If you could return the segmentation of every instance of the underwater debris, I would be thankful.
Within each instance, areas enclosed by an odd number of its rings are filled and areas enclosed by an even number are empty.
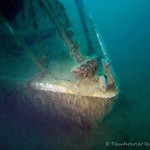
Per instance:
[[[84,61],[84,59],[80,52],[78,43],[74,38],[74,33],[72,29],[72,25],[67,15],[64,7],[62,3],[58,0],[40,0],[36,1],[28,0],[27,1],[23,1],[23,6],[27,8],[26,13],[26,14],[30,15],[30,20],[31,18],[33,28],[35,29],[38,40],[35,41],[36,48],[40,51],[40,42],[39,44],[40,39],[39,35],[38,26],[36,22],[36,13],[34,7],[35,1],[39,5],[43,13],[43,15],[47,15],[52,23],[54,24],[56,29],[60,35],[63,39],[70,52],[70,53],[76,61],[76,62],[80,64],[79,66],[74,69],[73,70],[72,72],[76,78],[84,78],[86,77],[91,78],[96,74],[97,69],[98,69],[100,64],[102,64],[102,67],[103,73],[106,77],[107,82],[108,86],[107,88],[115,87],[115,79],[114,79],[110,64],[106,62],[107,59],[105,51],[98,33],[96,29],[94,27],[94,32],[99,42],[100,47],[100,52],[102,51],[103,55],[103,59],[101,59],[101,63],[97,63],[99,62],[97,58],[94,58],[90,60]],[[14,37],[14,38],[20,47],[25,50],[29,52],[26,53],[31,53],[28,46],[22,37],[11,27],[10,23],[6,20],[2,12],[1,14],[2,18],[1,16],[2,21]],[[35,58],[33,59],[33,54],[30,54],[30,55],[35,63],[38,67],[38,68],[42,68],[39,70],[45,70],[44,68],[46,60],[44,57]],[[82,7],[80,6],[78,7],[78,11],[80,11],[80,9],[84,9],[80,12],[78,12],[82,15],[87,15],[85,11],[83,0],[82,2]],[[79,6],[79,1],[77,0],[75,1],[77,6],[78,4]],[[83,27],[85,23],[86,25],[86,20],[84,20],[84,24],[82,21]],[[80,16],[83,17],[80,19],[86,19],[85,16]],[[93,21],[91,21],[92,23],[93,25]]]
[[[0,16],[1,19],[0,20],[2,23],[8,30],[16,42],[17,46],[21,47],[26,53],[32,61],[37,67],[39,69],[41,73],[45,73],[47,72],[46,68],[39,63],[37,59],[32,52],[32,48],[31,50],[30,48],[26,43],[20,34],[12,28],[12,27],[6,19],[1,13]]]
[[[69,44],[71,45],[69,47],[71,55],[73,55],[74,58],[76,58],[76,60],[78,63],[82,63],[84,61],[83,57],[82,57],[80,52],[78,48],[78,43],[77,42],[73,42]]]
[[[83,77],[81,78],[85,77],[92,78],[95,74],[97,70],[98,66],[98,62],[97,58],[94,58],[92,59],[82,63],[80,66],[74,69],[73,69],[72,73],[76,76],[74,77],[78,77],[76,78]]]
[[[118,92],[115,86],[115,80],[112,75],[113,72],[110,71],[110,64],[106,61],[105,52],[102,59],[96,58],[91,58],[84,61],[84,59],[80,52],[78,42],[74,38],[74,33],[69,19],[66,14],[65,9],[59,0],[37,0],[37,1],[42,11],[44,16],[48,16],[53,23],[58,32],[63,39],[71,54],[78,64],[76,68],[72,70],[73,75],[71,74],[70,80],[66,80],[70,74],[67,72],[69,67],[62,63],[63,67],[60,67],[67,69],[62,72],[57,68],[54,68],[54,72],[61,73],[61,81],[55,74],[52,77],[52,73],[48,72],[48,75],[44,72],[47,71],[44,64],[47,58],[43,55],[40,55],[40,57],[35,57],[25,38],[22,38],[18,32],[12,28],[10,23],[5,20],[4,17],[0,18],[15,40],[18,45],[24,50],[31,59],[37,66],[43,74],[42,73],[36,80],[34,76],[32,81],[29,81],[28,86],[26,91],[32,91],[34,98],[38,99],[42,102],[38,105],[42,107],[44,103],[43,109],[48,108],[49,114],[59,116],[59,120],[64,117],[66,120],[70,120],[80,125],[91,126],[100,118],[101,120],[105,114],[106,115],[108,108],[112,103]],[[32,26],[38,34],[38,29],[35,18],[36,12],[33,8],[33,4],[34,0],[27,0],[27,12],[29,9],[29,13],[31,13],[30,19],[32,20]],[[101,71],[97,77],[97,71],[100,65]],[[99,53],[103,53],[101,47],[98,49]],[[97,35],[99,34],[96,31],[95,33]],[[95,36],[99,39],[99,36]],[[30,39],[28,39],[31,43]],[[76,78],[75,80],[74,75]]]
[[[42,11],[44,16],[46,16],[45,15],[49,17],[50,21],[52,21],[61,37],[63,38],[64,42],[69,49],[70,51],[70,53],[76,61],[78,63],[82,63],[84,59],[83,58],[79,50],[78,45],[74,46],[71,46],[75,44],[73,43],[78,43],[73,39],[74,34],[73,30],[71,28],[71,23],[65,11],[65,9],[62,3],[58,0],[39,0],[37,1]],[[14,18],[17,12],[21,11],[21,12],[24,11],[23,14],[24,19],[30,19],[32,23],[32,25],[35,30],[35,31],[37,38],[38,39],[39,35],[38,24],[37,26],[36,17],[36,13],[33,4],[36,1],[28,0],[24,1],[20,2],[20,1],[15,2],[14,0],[9,1],[11,2],[1,0],[0,3],[0,4],[4,4],[4,5],[0,5],[0,12],[7,20]],[[16,8],[16,12],[14,9],[12,8]],[[9,9],[11,13],[8,13]],[[8,15],[12,13],[12,15],[10,16]],[[38,41],[40,40],[36,40],[36,42],[40,42]],[[39,43],[36,45],[40,45]],[[10,9],[11,7],[11,11]]]
[[[40,6],[43,13],[44,14],[45,14],[49,17],[50,21],[52,21],[56,28],[56,29],[60,35],[63,39],[66,46],[69,48],[70,52],[70,53],[76,61],[78,63],[82,63],[84,59],[79,50],[78,45],[76,45],[77,42],[75,41],[73,37],[74,33],[71,28],[71,23],[67,15],[66,14],[65,9],[62,4],[59,0],[38,0],[39,6]]]

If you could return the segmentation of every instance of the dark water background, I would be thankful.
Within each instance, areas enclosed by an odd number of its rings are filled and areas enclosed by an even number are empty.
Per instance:
[[[94,1],[90,0],[85,0],[87,6],[99,28],[108,51],[111,58],[114,69],[118,77],[120,85],[120,95],[112,112],[106,118],[102,124],[99,124],[97,128],[84,135],[73,136],[69,137],[58,133],[59,131],[55,133],[47,132],[52,129],[43,130],[47,128],[47,124],[53,122],[45,122],[45,127],[40,123],[44,118],[38,120],[35,116],[28,126],[28,120],[30,116],[25,108],[24,114],[19,114],[13,110],[9,110],[15,107],[15,103],[11,106],[1,109],[0,142],[1,149],[14,150],[20,150],[18,149],[26,150],[71,149],[87,149],[91,150],[108,149],[118,149],[118,147],[108,146],[106,146],[106,142],[148,142],[150,143],[150,103],[150,94],[149,90],[150,80],[150,28],[150,13],[149,8],[150,4],[150,0],[98,0]],[[119,147],[121,149],[133,149],[133,147]],[[150,148],[150,146],[144,147],[134,147],[139,149]],[[26,119],[21,119],[23,115]],[[5,94],[9,97],[9,93]],[[33,116],[36,115],[31,112]],[[9,99],[10,102],[13,99]]]
[[[149,80],[150,72],[150,33],[150,13],[149,8],[150,2],[147,0],[140,1],[142,0],[121,0],[123,1],[116,0],[112,1],[110,0],[104,1],[106,0],[97,1],[93,2],[88,0],[87,3],[88,6],[99,26],[108,50],[110,55],[113,62],[114,67],[117,74],[120,82],[121,92],[120,97],[116,106],[113,113],[111,114],[110,118],[106,120],[102,127],[99,131],[104,127],[104,128],[108,127],[109,129],[105,132],[109,136],[104,140],[112,141],[118,140],[122,141],[126,140],[132,142],[137,142],[150,141],[150,128],[149,126],[150,120],[149,116],[150,112],[150,94],[149,90],[150,78]]]

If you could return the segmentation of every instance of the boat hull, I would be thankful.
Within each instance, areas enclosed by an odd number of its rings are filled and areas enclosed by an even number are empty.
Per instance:
[[[42,104],[44,108],[45,107],[51,115],[61,122],[62,120],[62,122],[65,120],[77,125],[81,127],[87,128],[91,128],[92,126],[96,125],[97,121],[102,121],[105,116],[109,113],[112,108],[114,102],[116,98],[117,97],[108,98],[92,97],[88,97],[79,95],[75,95],[71,94],[63,93],[48,91],[32,90],[35,99],[39,99]]]

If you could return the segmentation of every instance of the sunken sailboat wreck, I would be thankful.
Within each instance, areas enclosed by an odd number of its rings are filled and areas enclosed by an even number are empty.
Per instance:
[[[83,0],[78,0],[72,1],[74,6],[79,23],[75,23],[74,18],[70,16],[66,7],[58,0],[28,0],[14,3],[14,0],[11,0],[12,7],[2,0],[3,6],[0,10],[0,18],[1,24],[7,31],[7,36],[15,42],[18,47],[22,49],[24,55],[29,58],[28,62],[33,63],[28,71],[24,73],[24,78],[19,76],[20,72],[18,68],[18,76],[14,76],[10,73],[5,79],[2,72],[1,80],[7,80],[11,78],[11,82],[25,86],[25,93],[35,102],[40,101],[43,108],[48,109],[48,113],[52,114],[53,116],[57,116],[58,120],[68,120],[78,125],[90,127],[99,119],[101,120],[109,111],[118,93],[118,85],[112,68],[110,59],[108,57],[105,47],[92,18],[86,9]],[[42,18],[50,21],[49,26],[51,27],[44,28],[38,20],[38,15],[45,16]],[[24,24],[19,27],[14,26],[16,18],[21,16],[23,17]],[[24,67],[29,66],[29,63],[24,63]],[[12,15],[9,15],[9,11],[13,11]],[[33,36],[34,40],[28,40]],[[54,36],[51,38],[51,32]],[[39,68],[38,72],[35,68]],[[8,6],[10,7],[8,12]],[[57,32],[52,32],[52,30]]]

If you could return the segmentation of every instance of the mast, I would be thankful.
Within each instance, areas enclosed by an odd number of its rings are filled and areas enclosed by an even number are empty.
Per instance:
[[[89,55],[93,54],[94,52],[94,50],[91,37],[87,23],[87,16],[86,11],[84,5],[84,1],[82,0],[75,0],[75,1],[79,14],[83,28],[87,44],[88,48],[88,51]]]
[[[67,15],[64,7],[62,3],[58,0],[38,0],[39,6],[40,6],[43,13],[44,14],[46,14],[53,23],[55,25],[56,29],[62,38],[64,42],[68,48],[70,52],[70,53],[76,61],[76,62],[80,64],[81,63],[85,60],[84,59],[80,52],[78,43],[77,42],[74,38],[74,33],[71,27],[72,27],[70,20]]]
[[[96,27],[96,25],[95,25],[91,15],[88,13],[89,17],[91,21],[92,27],[93,25],[93,30],[98,42],[99,46],[100,49],[102,53],[102,57],[101,61],[103,68],[104,71],[107,78],[107,83],[110,88],[114,87],[118,88],[116,84],[115,75],[115,74],[111,65],[111,62],[108,56],[108,54],[104,45],[104,43],[101,36],[100,35]]]
[[[94,34],[94,37],[98,43],[99,51],[100,54],[102,55],[101,62],[104,72],[104,76],[105,74],[107,78],[107,83],[109,87],[109,85],[113,87],[117,86],[115,84],[116,81],[115,80],[115,75],[112,68],[110,58],[109,60],[108,54],[104,45],[104,43],[101,36],[100,35],[96,26],[91,15],[87,10],[85,7],[85,5],[84,0],[75,0],[79,13],[83,27],[85,34],[88,46],[89,52],[91,52],[90,50],[94,51],[94,46],[92,45],[93,39],[92,37],[91,39],[91,31],[90,33],[89,28],[87,24],[89,23],[92,31],[92,34]]]
[[[32,61],[37,67],[43,75],[45,73],[47,72],[46,68],[39,63],[37,59],[32,52],[32,48],[31,50],[30,48],[26,43],[22,37],[17,33],[19,32],[16,32],[4,16],[0,13],[0,23],[2,23],[10,33],[16,42],[16,44],[22,48]]]

